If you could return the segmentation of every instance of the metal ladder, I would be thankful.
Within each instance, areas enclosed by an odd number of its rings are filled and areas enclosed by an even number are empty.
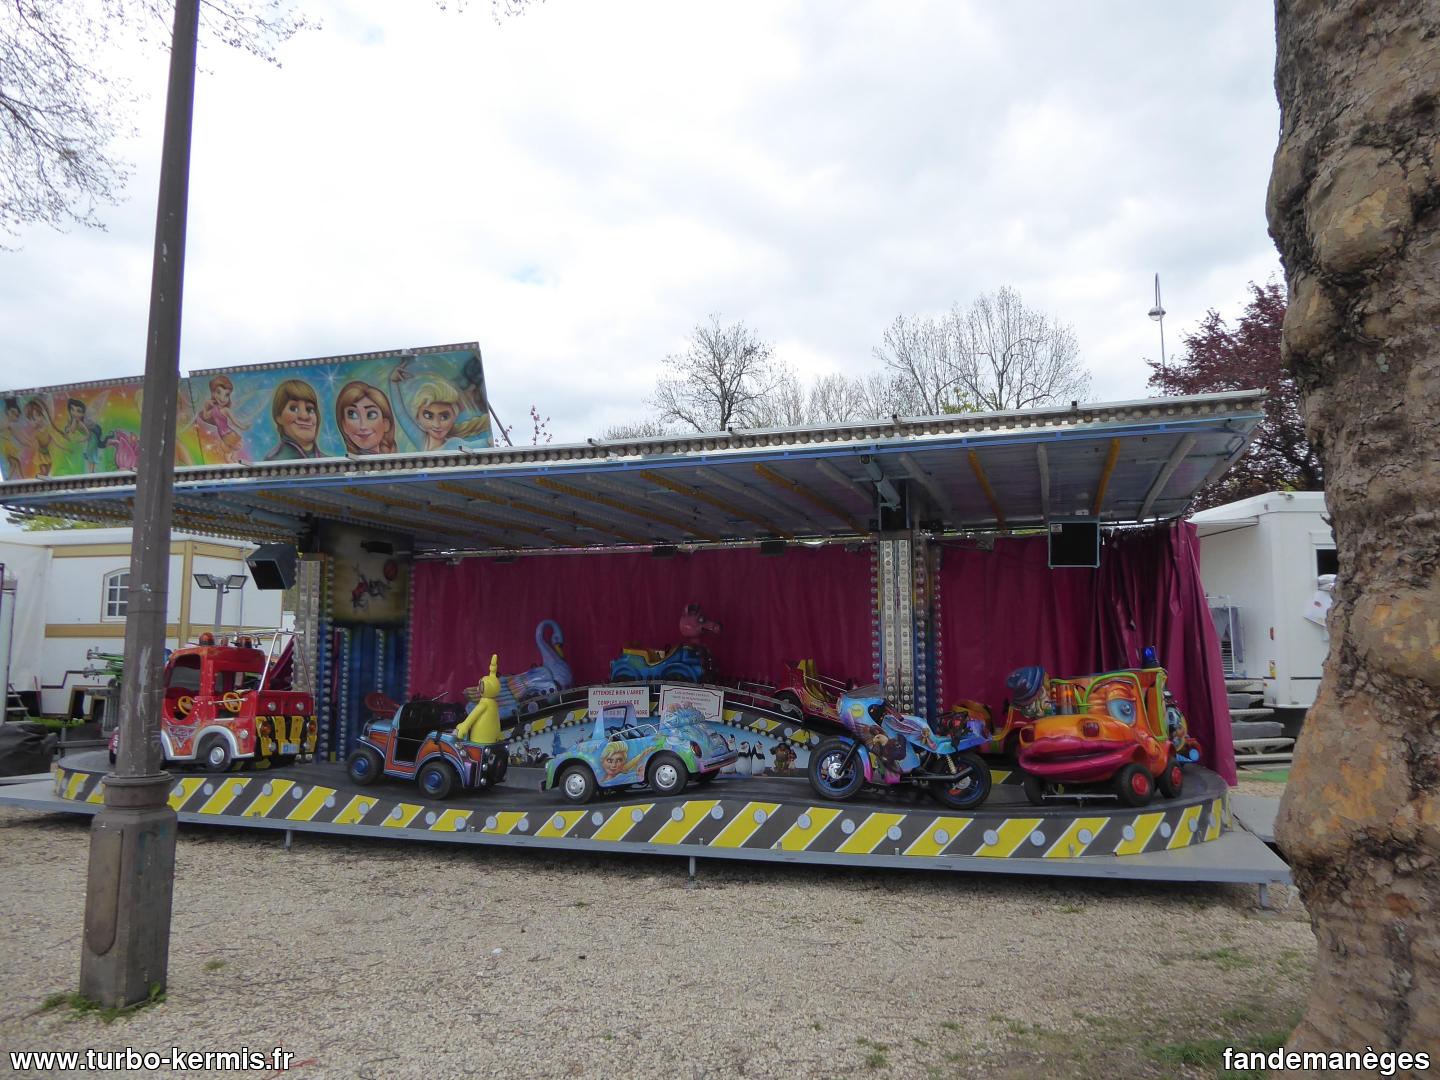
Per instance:
[[[23,721],[29,718],[29,712],[18,692],[12,687],[7,686],[4,722]]]

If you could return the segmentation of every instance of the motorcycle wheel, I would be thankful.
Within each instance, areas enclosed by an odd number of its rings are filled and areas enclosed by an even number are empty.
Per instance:
[[[864,775],[858,757],[858,749],[841,738],[824,739],[810,754],[808,774],[812,788],[822,799],[845,800],[854,796],[863,785]]]
[[[931,782],[931,792],[936,801],[950,809],[965,810],[979,806],[987,799],[991,791],[992,779],[989,768],[979,756],[969,751],[953,757],[958,770],[954,780],[939,780]]]

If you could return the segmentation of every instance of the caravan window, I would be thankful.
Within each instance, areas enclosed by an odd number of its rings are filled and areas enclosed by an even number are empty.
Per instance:
[[[1338,556],[1335,548],[1317,548],[1315,552],[1317,577],[1329,574],[1331,575],[1338,574]]]

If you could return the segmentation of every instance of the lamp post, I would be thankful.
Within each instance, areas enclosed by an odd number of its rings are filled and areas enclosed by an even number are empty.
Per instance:
[[[235,591],[243,588],[247,579],[245,574],[233,574],[223,577],[206,573],[193,573],[193,581],[203,589],[216,591],[216,600],[213,631],[214,640],[219,641],[222,623],[223,599],[227,591]]]
[[[159,723],[162,707],[178,390],[183,278],[199,0],[176,0],[159,184],[140,437],[125,639],[126,677],[121,683],[120,738],[114,772],[104,780],[104,804],[92,821],[80,977],[80,994],[106,1007],[122,1007],[146,1000],[167,987],[177,816],[167,803],[172,781],[162,769]]]
[[[1169,390],[1166,384],[1168,372],[1166,361],[1163,326],[1163,320],[1166,313],[1162,305],[1160,284],[1157,272],[1154,279],[1154,304],[1148,313],[1150,319],[1159,323],[1162,367],[1162,388]]]

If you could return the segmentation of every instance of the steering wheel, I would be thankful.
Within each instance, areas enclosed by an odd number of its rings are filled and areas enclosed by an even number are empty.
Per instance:
[[[193,708],[194,704],[194,698],[190,695],[182,695],[175,700],[175,709],[178,715],[183,718],[189,715]]]
[[[225,707],[230,713],[235,714],[239,712],[243,704],[243,696],[238,690],[231,690],[224,693],[222,697],[222,702]]]

